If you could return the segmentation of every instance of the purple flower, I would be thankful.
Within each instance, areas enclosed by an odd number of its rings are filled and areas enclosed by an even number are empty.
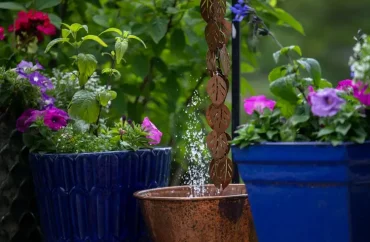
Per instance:
[[[43,91],[42,96],[42,102],[41,104],[44,109],[46,109],[50,108],[54,106],[55,98],[49,96],[45,93]]]
[[[149,133],[150,134],[146,137],[150,140],[149,144],[151,145],[155,145],[159,144],[161,140],[162,134],[157,128],[149,119],[148,117],[145,117],[142,123],[142,127],[145,131]]]
[[[37,62],[34,66],[32,62],[29,62],[22,60],[17,66],[18,69],[26,69],[28,68],[32,70],[30,71],[35,71],[41,69],[45,69]]]
[[[55,131],[56,131],[66,126],[67,126],[67,122],[69,118],[68,114],[64,111],[55,107],[52,107],[44,111],[45,112],[44,117],[44,124],[51,129]]]
[[[233,21],[240,22],[247,16],[251,9],[246,3],[244,0],[238,0],[238,4],[237,2],[234,6],[230,7],[231,11],[235,14],[235,17]]]
[[[244,108],[247,114],[252,115],[254,111],[258,111],[258,112],[262,113],[265,108],[267,108],[271,110],[271,112],[274,108],[276,104],[276,102],[272,100],[267,99],[264,95],[259,95],[261,96],[253,96],[249,98],[244,100]]]
[[[17,130],[23,133],[24,132],[29,128],[31,124],[35,122],[37,118],[43,116],[43,111],[33,110],[35,109],[29,109],[22,113],[22,115],[17,119],[16,126]]]
[[[36,71],[27,76],[31,84],[35,85],[40,87],[42,91],[48,90],[49,89],[53,89],[54,87],[51,81],[40,73]]]
[[[41,69],[45,69],[37,62],[34,66],[32,62],[29,62],[22,60],[17,66],[16,70],[19,75],[19,77],[26,78],[27,78],[27,73],[35,71]]]
[[[338,113],[341,107],[345,102],[342,98],[338,97],[337,92],[335,89],[331,88],[326,88],[324,89],[318,91],[318,92],[311,94],[311,101],[312,105],[311,108],[312,113],[316,116],[323,117],[333,116]]]

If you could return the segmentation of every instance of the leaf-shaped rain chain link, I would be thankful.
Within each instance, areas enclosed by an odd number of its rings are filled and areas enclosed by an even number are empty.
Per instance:
[[[229,82],[227,78],[230,72],[230,59],[226,46],[231,36],[231,23],[224,19],[226,11],[226,0],[200,0],[200,10],[203,18],[207,23],[205,30],[205,37],[208,47],[206,59],[207,68],[208,72],[211,77],[207,86],[207,92],[210,97],[212,103],[208,108],[206,112],[206,118],[208,125],[212,128],[212,132],[207,135],[206,139],[207,145],[210,151],[212,158],[209,169],[210,176],[215,186],[224,189],[231,183],[233,172],[233,163],[228,157],[230,146],[229,142],[231,139],[230,135],[225,132],[230,124],[231,117],[230,112],[224,103],[229,89]]]

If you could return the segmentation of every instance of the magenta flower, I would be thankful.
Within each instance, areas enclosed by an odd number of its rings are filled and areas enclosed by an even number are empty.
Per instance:
[[[367,106],[370,106],[370,94],[368,91],[367,93],[368,85],[369,84],[362,86],[361,89],[360,89],[355,92],[354,93],[354,97],[358,99],[361,103]]]
[[[312,105],[311,98],[312,95],[316,93],[313,87],[311,86],[309,86],[308,89],[309,93],[308,91],[308,95],[307,98],[308,104]]]
[[[149,135],[145,138],[148,138],[150,140],[149,144],[152,145],[156,145],[160,143],[162,136],[162,132],[160,132],[154,124],[150,121],[148,117],[145,117],[142,123],[142,127],[145,131],[149,133]]]
[[[347,92],[354,93],[358,92],[359,89],[362,84],[361,82],[357,82],[357,84],[355,81],[347,79],[348,80],[343,80],[339,82],[336,88],[338,90],[346,91]]]
[[[31,124],[33,124],[36,120],[38,118],[44,115],[42,111],[35,110],[33,109],[29,109],[22,113],[22,115],[17,119],[16,126],[17,130],[23,133],[24,132],[29,128]]]
[[[338,97],[336,90],[332,88],[325,88],[311,95],[311,102],[312,104],[311,109],[312,113],[316,116],[323,117],[333,116],[338,113],[341,107],[345,102],[342,98]]]
[[[51,129],[56,131],[66,126],[67,126],[67,122],[69,118],[68,114],[64,111],[55,107],[52,107],[52,108],[45,110],[44,119],[44,124]]]
[[[5,37],[4,32],[4,28],[0,26],[0,40],[4,40]]]
[[[253,96],[244,100],[244,108],[247,114],[252,115],[254,111],[256,111],[260,113],[262,113],[265,108],[267,108],[271,110],[271,112],[274,108],[276,104],[276,102],[272,100],[267,99],[264,95],[261,95],[257,96]]]

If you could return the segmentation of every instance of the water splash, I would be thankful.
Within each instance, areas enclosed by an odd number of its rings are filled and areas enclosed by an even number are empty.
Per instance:
[[[187,185],[192,185],[194,188],[192,192],[191,197],[195,197],[202,196],[205,192],[203,186],[207,183],[209,179],[209,175],[208,168],[211,157],[207,148],[205,138],[207,133],[205,129],[204,122],[201,118],[203,114],[204,115],[200,109],[201,108],[201,104],[205,102],[205,98],[201,98],[198,91],[195,92],[187,107],[185,108],[184,112],[187,117],[187,128],[182,138],[184,142],[185,152],[184,157],[188,164],[188,169],[187,174],[184,175],[184,183]]]

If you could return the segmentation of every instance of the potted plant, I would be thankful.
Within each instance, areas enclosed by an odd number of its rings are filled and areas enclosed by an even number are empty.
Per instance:
[[[368,116],[368,108],[370,96],[367,92],[369,78],[370,38],[361,33],[356,38],[355,54],[350,61],[354,79],[341,81],[334,89],[331,83],[322,78],[319,62],[311,58],[303,58],[301,50],[298,46],[282,47],[253,8],[242,1],[232,7],[238,21],[244,18],[252,20],[254,34],[272,37],[281,49],[272,55],[277,63],[286,59],[286,63],[275,68],[269,73],[270,90],[276,99],[272,100],[261,95],[244,99],[244,107],[248,117],[248,122],[237,129],[238,136],[232,140],[232,154],[247,188],[254,222],[259,242],[283,241],[290,242],[337,241],[335,242],[369,241],[370,211],[369,180],[370,156],[369,152],[370,120]]]
[[[101,74],[108,75],[106,85],[101,86],[96,71],[98,64],[94,55],[81,52],[80,47],[87,41],[94,41],[105,48],[107,44],[98,36],[88,34],[88,26],[75,23],[71,25],[63,24],[62,37],[51,41],[45,49],[46,53],[59,42],[72,46],[77,54],[70,57],[77,70],[69,73],[56,73],[51,79],[44,75],[40,64],[22,61],[15,70],[20,80],[30,83],[37,88],[40,98],[39,108],[27,109],[17,120],[17,130],[23,133],[23,141],[31,150],[30,160],[38,202],[42,230],[46,241],[133,241],[146,240],[146,232],[137,203],[133,196],[134,192],[147,188],[159,187],[168,185],[171,156],[171,148],[155,148],[160,142],[162,134],[147,116],[140,125],[123,116],[120,120],[111,121],[103,118],[103,113],[107,111],[111,102],[118,94],[109,87],[114,78],[119,79],[120,74],[115,65],[120,64],[129,45],[129,40],[136,39],[146,46],[140,38],[115,28],[110,28],[100,34],[106,35],[113,33],[117,35],[113,51],[101,53],[111,58],[111,67],[102,69]]]
[[[0,177],[0,202],[1,206],[0,219],[0,241],[40,241],[41,239],[36,201],[28,158],[28,149],[24,146],[21,133],[17,132],[16,127],[17,118],[21,115],[23,111],[32,108],[38,108],[41,95],[37,87],[33,85],[28,81],[19,78],[15,70],[11,68],[13,61],[26,56],[29,58],[34,55],[40,43],[49,35],[54,35],[56,32],[56,27],[50,23],[50,19],[46,13],[33,10],[28,11],[20,11],[13,24],[9,25],[6,32],[4,26],[0,26],[0,44],[2,55],[1,62],[7,65],[0,68]]]

